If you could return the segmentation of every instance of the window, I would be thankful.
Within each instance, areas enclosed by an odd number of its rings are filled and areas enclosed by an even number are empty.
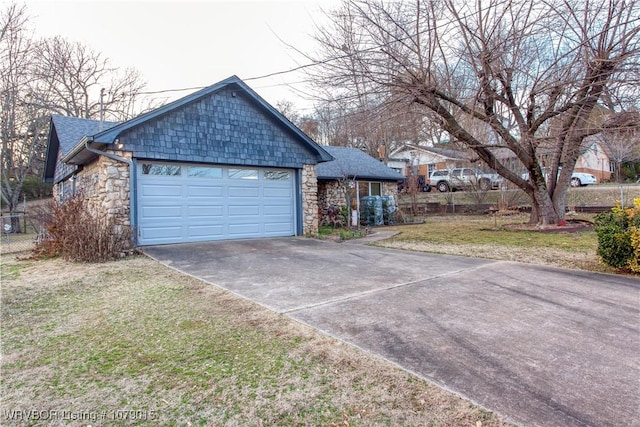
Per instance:
[[[284,181],[288,181],[290,178],[290,172],[286,171],[274,171],[268,170],[264,172],[264,178],[267,180]]]
[[[222,169],[217,167],[202,167],[190,166],[188,169],[188,177],[215,178],[222,178]]]
[[[228,177],[231,179],[258,179],[258,171],[251,169],[228,169]]]
[[[370,182],[369,185],[369,195],[372,196],[380,196],[382,195],[381,186],[382,188],[381,183],[377,182]]]
[[[358,183],[359,197],[372,196],[382,196],[382,184],[379,182],[368,182],[360,181]]]
[[[145,175],[175,176],[181,175],[181,167],[176,165],[156,164],[146,163],[142,163],[142,173]]]

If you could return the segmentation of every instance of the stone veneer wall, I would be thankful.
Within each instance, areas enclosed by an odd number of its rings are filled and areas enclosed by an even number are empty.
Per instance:
[[[88,200],[89,208],[96,218],[101,220],[114,219],[117,226],[131,226],[130,209],[130,172],[128,163],[115,161],[101,155],[97,160],[86,166],[75,175],[76,183],[76,192],[81,191]],[[114,154],[131,159],[131,153],[124,152],[115,152]]]
[[[346,187],[337,181],[322,181],[318,183],[318,213],[320,224],[324,223],[327,210],[332,205],[340,207],[344,206],[346,203]],[[393,195],[397,204],[398,198],[397,182],[382,182],[382,195],[386,196]]]
[[[303,233],[304,235],[317,233],[319,221],[318,212],[318,183],[315,165],[307,165],[309,164],[303,166],[301,175],[302,197],[302,207]]]
[[[333,205],[340,207],[346,205],[346,195],[345,186],[340,184],[338,181],[321,181],[318,185],[318,205],[321,218],[324,216],[328,208]]]
[[[397,182],[383,182],[382,185],[382,194],[386,196],[393,195],[397,204],[398,200],[398,186]]]

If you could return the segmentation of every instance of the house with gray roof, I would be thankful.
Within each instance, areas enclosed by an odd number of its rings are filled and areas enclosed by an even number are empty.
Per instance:
[[[421,146],[411,144],[407,144],[390,154],[388,165],[395,170],[400,172],[406,176],[414,175],[422,178],[426,180],[431,172],[436,169],[448,169],[456,167],[460,167],[468,164],[472,155],[466,152],[455,150],[449,148]]]
[[[359,202],[363,197],[374,196],[393,196],[397,201],[398,187],[398,181],[404,179],[403,175],[386,166],[383,162],[374,158],[357,148],[326,146],[324,148],[335,160],[317,164],[318,194],[318,202],[321,218],[321,223],[326,220],[327,210],[332,206],[343,206],[351,204],[351,208],[359,211]]]
[[[45,182],[53,182],[55,194],[60,197],[75,193],[84,196],[96,217],[114,219],[116,224],[133,227],[138,245],[148,245],[230,239],[302,235],[316,232],[318,226],[317,183],[316,166],[334,159],[329,153],[288,120],[235,75],[211,86],[122,123],[116,123],[57,116],[51,118],[44,177]]]

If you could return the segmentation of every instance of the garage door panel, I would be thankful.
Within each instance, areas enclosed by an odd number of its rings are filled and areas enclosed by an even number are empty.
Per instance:
[[[289,222],[283,220],[283,222],[279,223],[273,223],[271,222],[267,224],[265,224],[265,233],[270,234],[275,234],[279,235],[281,233],[290,231],[290,226],[291,226]]]
[[[281,216],[285,216],[289,217],[292,213],[292,207],[284,205],[273,205],[271,206],[265,206],[264,209],[264,214],[267,216],[274,216],[276,215]]]
[[[180,238],[182,233],[182,226],[175,226],[171,227],[167,226],[148,226],[143,231],[143,237],[146,239],[165,239]]]
[[[159,184],[145,184],[141,186],[141,195],[145,197],[154,197],[152,196],[164,197],[181,196],[182,186],[174,184],[173,185]]]
[[[214,197],[223,197],[223,187],[218,185],[214,186],[188,185],[188,197],[203,197],[207,198]]]
[[[147,206],[142,208],[142,218],[146,220],[153,220],[159,218],[164,220],[171,219],[178,221],[182,218],[182,210],[180,206]]]
[[[241,237],[245,237],[254,236],[260,233],[260,223],[245,223],[243,224],[229,224],[228,231],[230,236]]]
[[[291,196],[291,188],[283,188],[265,187],[264,190],[264,197],[266,197],[273,198],[271,197],[280,198],[290,198]]]
[[[207,165],[199,166],[139,161],[138,163],[158,165],[158,169],[181,166],[183,171],[195,171],[178,175],[157,175],[138,173],[138,213],[139,243],[143,245],[243,238],[286,236],[295,235],[295,199],[293,171],[289,170],[246,169]],[[216,173],[210,176],[210,170]],[[145,168],[139,167],[139,172]]]
[[[247,197],[254,198],[259,197],[259,188],[254,187],[230,186],[228,189],[228,198],[238,198]]]
[[[191,238],[195,238],[214,239],[222,237],[224,234],[224,226],[221,224],[217,225],[196,225],[188,227],[188,236]]]
[[[230,205],[228,208],[228,214],[232,219],[239,216],[245,217],[248,216],[258,216],[260,213],[260,206],[252,205]]]
[[[189,219],[204,217],[213,218],[219,218],[223,217],[224,213],[224,207],[220,205],[214,206],[205,205],[201,206],[194,206],[190,205],[187,210],[187,214]]]

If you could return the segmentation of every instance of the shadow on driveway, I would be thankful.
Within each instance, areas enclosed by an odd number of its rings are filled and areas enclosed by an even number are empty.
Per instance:
[[[491,260],[419,253],[351,244],[340,244],[302,238],[282,238],[144,247],[146,254],[169,266],[235,293],[387,359],[518,424],[536,426],[640,426],[640,281],[634,278]]]

